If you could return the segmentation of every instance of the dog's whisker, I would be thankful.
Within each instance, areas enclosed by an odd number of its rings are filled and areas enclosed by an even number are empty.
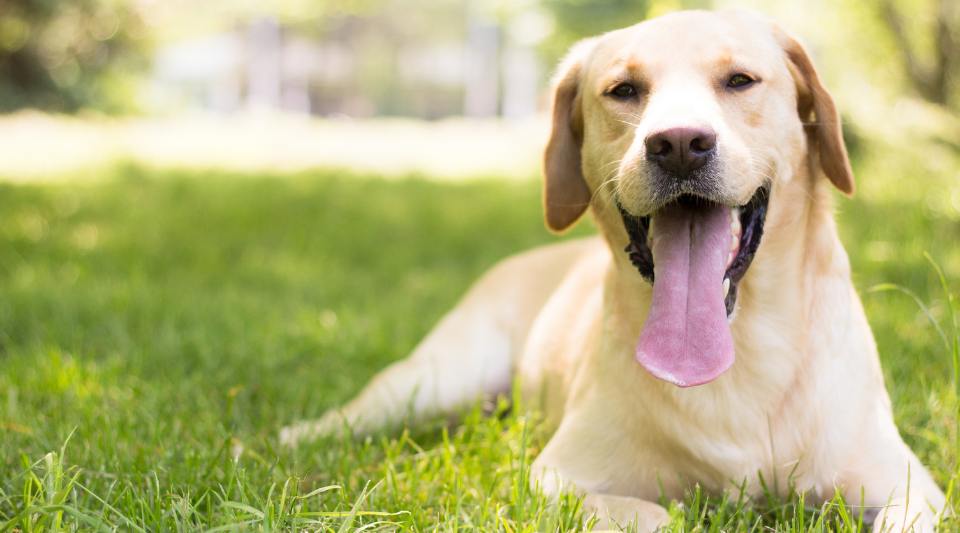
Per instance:
[[[809,193],[806,189],[795,183],[791,180],[786,183],[797,188],[802,192],[817,206],[822,207],[814,196]]]
[[[607,182],[614,181],[615,183],[614,190],[600,210],[600,215],[603,215],[613,199],[616,198],[621,191],[623,182],[620,178],[625,174],[629,174],[635,171],[638,163],[635,161],[631,161],[628,165],[626,169],[622,169],[614,179]]]
[[[752,170],[756,173],[760,175],[766,180],[773,182],[773,175],[777,174],[775,165],[757,156],[762,154],[759,150],[750,150]],[[785,182],[791,186],[797,188],[802,192],[815,204],[820,206],[820,204],[815,197],[803,187],[792,181]],[[766,168],[767,171],[763,171],[756,166],[761,165]]]
[[[616,160],[606,164],[600,167],[599,170],[602,170],[609,166],[622,163],[626,158],[622,158],[617,160]]]
[[[618,182],[620,179],[619,169],[613,169],[606,175],[605,179],[593,194],[595,195],[604,189],[608,184]],[[608,177],[612,174],[617,174],[612,177]]]
[[[595,201],[603,191],[606,186],[611,183],[615,183],[619,181],[620,177],[621,176],[617,175],[612,178],[608,179],[601,184],[597,189],[591,196],[591,204]],[[618,169],[614,169],[611,173],[616,172]],[[616,189],[616,184],[614,187],[614,192]]]
[[[591,195],[591,203],[593,203],[606,186],[610,183],[619,181],[620,177],[620,168],[618,167],[612,169],[605,175],[604,180]],[[622,163],[626,158],[622,158],[606,164],[600,167],[600,170],[613,165]],[[616,174],[611,178],[610,179],[611,174]]]

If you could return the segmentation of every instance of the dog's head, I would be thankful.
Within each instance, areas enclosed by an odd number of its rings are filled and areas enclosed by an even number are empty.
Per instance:
[[[732,366],[734,352],[728,322],[736,307],[737,288],[759,247],[770,200],[791,184],[806,192],[822,173],[842,192],[852,195],[855,184],[841,136],[839,114],[803,48],[776,24],[750,12],[678,12],[576,44],[562,65],[557,76],[551,136],[546,150],[544,207],[547,225],[553,231],[565,231],[592,204],[600,227],[612,244],[628,243],[626,253],[641,275],[654,285],[651,306],[637,349],[637,361],[655,376],[685,387],[711,381]]]

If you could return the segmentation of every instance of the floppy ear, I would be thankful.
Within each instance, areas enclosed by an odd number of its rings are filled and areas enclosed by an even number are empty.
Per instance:
[[[798,111],[801,119],[818,146],[820,164],[825,174],[838,189],[850,197],[854,194],[855,184],[846,149],[842,137],[841,120],[833,99],[821,82],[809,56],[800,43],[775,23],[770,23],[773,34],[789,60],[788,66],[796,81],[798,94]],[[811,111],[815,118],[811,121]]]
[[[594,40],[586,40],[575,45],[560,66],[556,78],[552,114],[552,127],[544,158],[544,189],[543,200],[546,225],[549,230],[558,233],[565,231],[581,217],[591,201],[591,192],[583,176],[581,154],[583,135],[583,124],[579,92],[584,60],[593,47]]]

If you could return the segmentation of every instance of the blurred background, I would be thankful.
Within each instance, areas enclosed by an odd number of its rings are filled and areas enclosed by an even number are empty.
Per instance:
[[[97,167],[118,159],[146,161],[151,164],[294,170],[319,166],[347,167],[393,174],[417,171],[439,178],[491,175],[528,177],[536,173],[546,129],[547,83],[555,64],[574,41],[678,9],[747,7],[764,11],[778,18],[808,44],[844,112],[852,148],[863,131],[895,137],[899,133],[933,139],[932,150],[960,151],[960,126],[955,116],[960,102],[958,0],[382,0],[4,0],[0,5],[0,111],[7,114],[0,122],[0,175],[18,180],[66,174],[79,167]]]

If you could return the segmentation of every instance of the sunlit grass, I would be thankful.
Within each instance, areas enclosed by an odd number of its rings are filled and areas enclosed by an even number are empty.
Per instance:
[[[0,532],[91,531],[314,531],[401,530],[569,531],[584,527],[575,497],[554,506],[526,485],[526,469],[546,440],[535,414],[504,400],[472,410],[452,428],[440,421],[406,432],[356,441],[322,441],[290,451],[277,448],[278,428],[344,402],[383,366],[404,356],[482,271],[511,253],[556,240],[542,228],[538,182],[486,181],[445,184],[418,179],[390,180],[321,171],[286,177],[154,170],[121,165],[108,176],[47,185],[0,185]],[[916,292],[949,335],[949,293],[960,293],[948,267],[946,292],[924,252],[946,267],[958,261],[958,222],[910,201],[866,196],[839,203],[841,233],[851,257],[857,285],[875,332],[900,431],[945,489],[957,475],[957,404],[951,353],[914,300],[898,292],[866,292],[873,285],[893,282]],[[682,502],[665,502],[675,517],[672,531],[857,530],[860,510],[845,508],[839,498],[814,508],[801,495],[789,502],[714,499],[695,491]],[[574,234],[590,233],[585,223]]]

